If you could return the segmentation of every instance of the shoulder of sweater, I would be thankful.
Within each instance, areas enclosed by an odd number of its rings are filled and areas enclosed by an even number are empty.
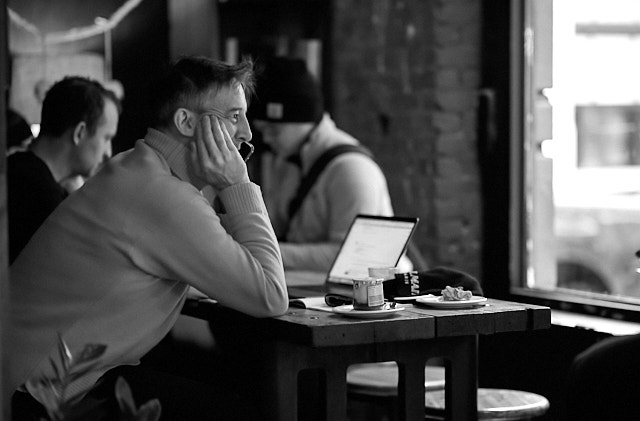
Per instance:
[[[359,144],[359,141],[354,136],[339,128],[331,122],[328,123],[323,120],[311,135],[311,139],[310,143],[312,143],[326,147],[330,147],[339,144]]]
[[[347,137],[326,136],[324,137],[319,137],[311,140],[307,145],[306,150],[303,150],[302,157],[303,163],[303,167],[308,169],[322,154],[334,147],[342,145],[351,145],[360,146],[360,143],[353,137],[345,138]],[[364,155],[358,152],[347,152],[334,159],[342,157],[344,155]]]
[[[136,143],[136,147],[118,154],[110,160],[105,169],[117,176],[118,181],[106,179],[102,181],[109,183],[116,182],[121,183],[126,182],[129,186],[130,190],[143,189],[146,195],[163,196],[168,196],[176,194],[187,195],[183,198],[201,194],[193,185],[174,176],[166,160],[152,148],[142,143]],[[137,190],[140,195],[143,191]]]
[[[134,148],[124,151],[118,154],[112,159],[115,163],[119,162],[123,165],[126,165],[130,162],[136,162],[136,165],[144,165],[145,167],[161,169],[167,173],[171,172],[170,166],[164,157],[158,152],[147,144],[142,140],[138,140],[135,144]]]
[[[318,178],[316,184],[322,188],[336,189],[336,186],[345,185],[358,185],[362,186],[367,185],[386,185],[386,177],[384,173],[377,163],[369,157],[363,154],[357,152],[353,153],[349,152],[339,156],[332,160],[323,171]]]
[[[382,174],[382,169],[376,161],[370,157],[360,152],[347,152],[334,158],[327,166],[323,172],[328,174],[346,172],[366,175],[369,176],[373,174]]]

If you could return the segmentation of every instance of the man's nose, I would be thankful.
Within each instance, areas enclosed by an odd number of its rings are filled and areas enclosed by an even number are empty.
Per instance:
[[[237,131],[235,137],[240,142],[250,142],[252,138],[252,134],[250,126],[248,120],[246,116],[242,115],[239,122],[237,126]]]

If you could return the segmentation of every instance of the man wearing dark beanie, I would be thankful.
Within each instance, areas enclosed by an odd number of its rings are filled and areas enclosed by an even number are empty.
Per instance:
[[[282,57],[272,57],[266,60],[262,74],[258,76],[256,96],[252,103],[249,115],[271,152],[264,155],[262,163],[261,185],[273,226],[278,236],[285,270],[299,270],[327,272],[354,217],[359,213],[392,216],[393,212],[385,176],[368,151],[352,136],[339,129],[323,107],[323,96],[318,82],[308,70],[304,60]],[[326,165],[321,170],[317,166],[317,161],[324,161]],[[342,150],[331,157],[325,153],[338,151],[337,147]]]

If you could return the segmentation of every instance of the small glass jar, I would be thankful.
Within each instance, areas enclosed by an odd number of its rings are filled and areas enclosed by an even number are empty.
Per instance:
[[[383,284],[384,278],[366,277],[353,279],[353,291],[354,295],[353,306],[355,310],[381,310],[384,306]]]

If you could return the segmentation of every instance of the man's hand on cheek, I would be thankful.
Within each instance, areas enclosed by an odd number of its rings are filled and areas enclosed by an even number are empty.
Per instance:
[[[192,150],[192,155],[198,175],[215,189],[220,191],[229,186],[250,181],[246,165],[242,158],[225,126],[217,116],[205,115],[198,122],[194,141],[196,146]]]

